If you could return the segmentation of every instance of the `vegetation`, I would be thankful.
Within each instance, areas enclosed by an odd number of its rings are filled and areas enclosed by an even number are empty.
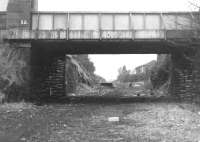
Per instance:
[[[158,59],[158,60],[156,64],[152,69],[151,73],[150,74],[150,79],[153,86],[153,88],[157,89],[163,85],[169,80],[170,76],[171,60],[171,56],[169,55],[163,54],[165,55],[157,55],[161,57],[159,58]]]
[[[119,73],[117,79],[118,81],[123,82],[129,82],[130,72],[130,70],[127,70],[125,64],[123,67],[119,68],[118,73]]]
[[[6,100],[7,101],[19,101],[23,98],[25,98],[27,97],[27,93],[29,89],[29,83],[28,83],[30,78],[29,71],[29,49],[24,49],[15,47],[13,48],[6,44],[0,44],[0,91],[0,102],[2,101],[1,98]]]
[[[117,79],[118,81],[123,82],[136,82],[148,80],[150,77],[151,72],[152,71],[148,70],[146,72],[135,74],[131,74],[131,71],[126,69],[126,66],[124,66],[119,69],[119,73]]]
[[[127,104],[117,102],[112,104],[77,104],[49,105],[37,106],[30,104],[26,104],[22,103],[18,104],[10,104],[0,105],[0,142],[19,142],[23,141],[30,142],[77,142],[86,141],[97,142],[105,141],[138,142],[170,142],[174,141],[179,142],[198,142],[200,139],[200,115],[197,114],[200,110],[199,106],[182,103],[175,103],[171,102],[163,103],[159,102],[155,103],[138,103],[140,102]],[[108,122],[109,117],[119,117],[120,121],[118,122]]]
[[[88,54],[85,54],[81,55],[75,55],[74,57],[86,70],[90,73],[94,74],[95,68],[94,64],[92,64],[94,63],[90,61]]]
[[[100,76],[99,76],[94,73],[95,69],[94,65],[90,60],[88,56],[89,55],[76,55],[70,56],[72,55],[67,55],[66,62],[66,80],[65,78],[66,84],[66,92],[69,93],[80,93],[80,89],[82,92],[92,89],[91,87],[92,87],[96,84],[102,82],[106,82],[106,80]]]
[[[67,55],[66,58],[66,82],[65,80],[66,84],[66,89],[67,93],[75,93],[76,91],[76,89],[79,83],[83,83],[91,86],[94,81],[95,77],[94,72],[95,68],[92,62],[89,60],[88,55],[76,55],[70,56],[72,55]]]

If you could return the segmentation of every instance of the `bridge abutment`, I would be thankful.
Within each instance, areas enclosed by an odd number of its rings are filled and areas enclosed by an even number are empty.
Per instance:
[[[198,47],[189,47],[185,50],[179,50],[173,53],[172,56],[172,66],[171,79],[171,91],[172,95],[182,100],[191,101],[195,102],[199,100],[200,96],[199,98],[200,88],[199,90],[200,84],[200,62],[199,64],[200,56],[200,49],[199,51]]]
[[[195,53],[195,57],[192,59],[194,59],[193,64],[193,86],[194,90],[193,91],[195,95],[194,100],[195,102],[200,103],[200,50],[199,45],[196,45],[195,50],[196,48]]]
[[[46,101],[49,99],[57,98],[62,97],[65,93],[65,54],[57,54],[54,52],[48,51],[43,48],[39,48],[35,47],[32,49],[31,68],[31,83],[32,89],[31,93],[33,98],[39,101]]]

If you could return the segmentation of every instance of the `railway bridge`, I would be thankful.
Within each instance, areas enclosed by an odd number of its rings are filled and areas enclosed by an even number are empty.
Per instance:
[[[31,85],[34,86],[32,90],[39,90],[39,94],[43,93],[52,96],[63,96],[65,93],[65,55],[68,54],[171,54],[173,63],[171,69],[172,76],[171,81],[171,90],[174,95],[184,97],[190,97],[193,95],[198,94],[200,71],[198,63],[195,63],[185,59],[183,55],[196,58],[200,56],[197,43],[199,39],[199,12],[43,12],[37,11],[32,0],[23,0],[19,2],[11,1],[7,3],[7,11],[3,12],[0,12],[0,16],[5,18],[5,26],[2,26],[0,36],[3,42],[9,44],[10,47],[15,48],[28,55],[29,59],[23,61],[30,67]],[[15,5],[15,9],[12,8],[15,2],[19,5]],[[27,11],[21,9],[21,7],[25,7]]]

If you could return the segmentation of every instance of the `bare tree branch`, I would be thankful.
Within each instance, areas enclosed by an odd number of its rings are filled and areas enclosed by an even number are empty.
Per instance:
[[[196,8],[200,9],[200,6],[190,1],[188,1],[188,3]]]

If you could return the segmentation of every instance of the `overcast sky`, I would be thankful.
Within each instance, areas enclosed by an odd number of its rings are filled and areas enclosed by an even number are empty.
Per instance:
[[[148,61],[156,60],[157,56],[154,54],[143,54],[145,55],[137,54],[123,54],[119,55],[90,55],[90,59],[94,62],[96,68],[96,72],[95,73],[102,76],[103,77],[108,81],[112,81],[112,80],[116,79],[116,78],[118,74],[118,69],[124,65],[126,65],[127,69],[132,70],[136,67],[143,64],[150,62]]]
[[[39,11],[190,11],[194,10],[194,8],[190,3],[189,5],[189,0],[39,0]],[[89,55],[90,59],[94,62],[96,69],[95,73],[103,77],[107,80],[110,81],[116,79],[116,78],[118,74],[118,70],[121,66],[126,65],[128,69],[132,70],[136,67],[140,65],[144,64],[152,60],[156,60],[157,56],[158,55],[154,55],[148,54],[150,55],[129,54],[131,55]],[[193,4],[194,3],[199,1],[192,0]]]
[[[197,0],[39,0],[39,10],[49,11],[181,11],[190,10],[193,8],[189,3],[188,1],[197,2],[199,1]]]

